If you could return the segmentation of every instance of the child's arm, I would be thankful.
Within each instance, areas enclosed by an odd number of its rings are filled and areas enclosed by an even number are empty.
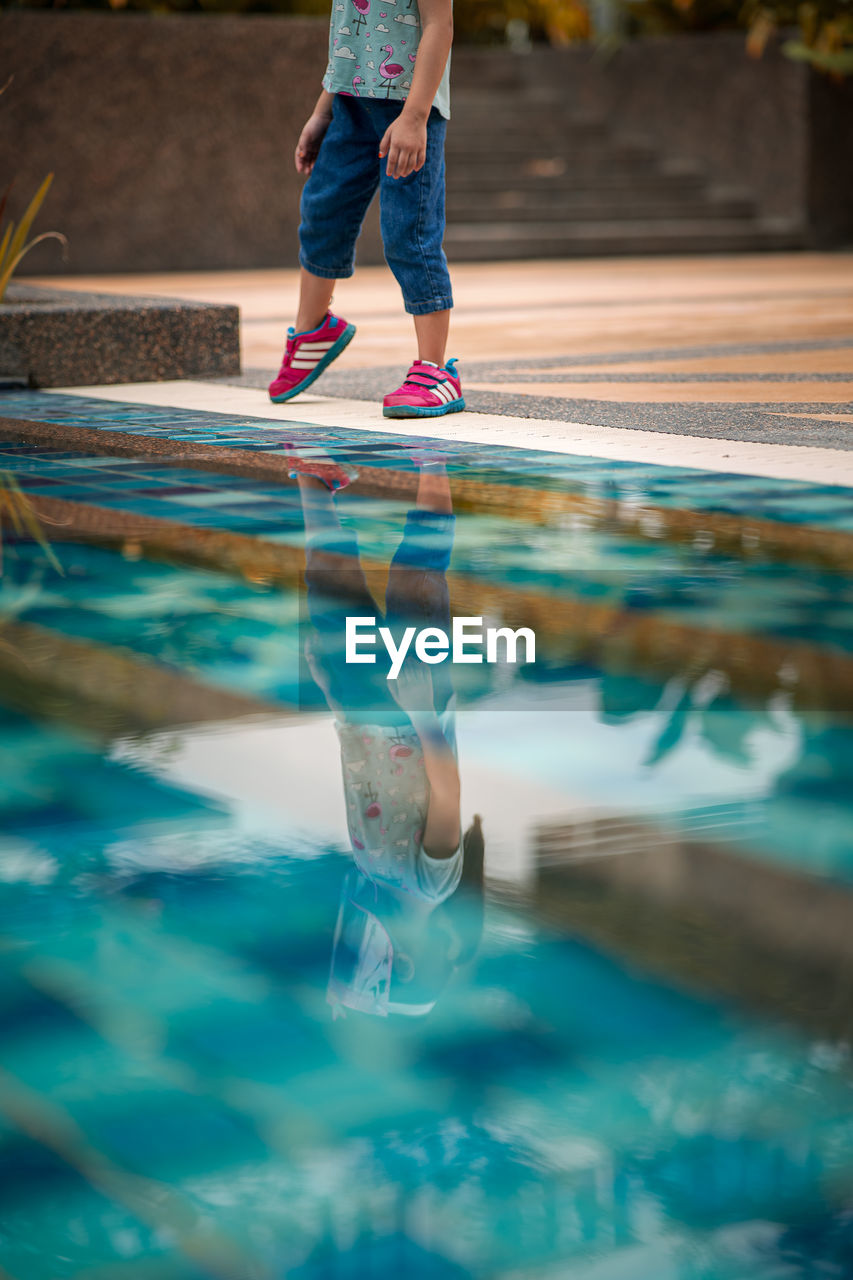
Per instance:
[[[388,682],[392,695],[408,716],[419,738],[429,787],[428,807],[422,840],[423,850],[432,858],[448,858],[457,851],[461,838],[460,811],[460,781],[456,759],[444,736],[440,721],[434,709],[432,680],[428,669],[421,663],[411,663],[405,666],[397,679]]]
[[[451,857],[459,847],[461,839],[460,806],[460,780],[456,759],[445,739],[436,714],[424,716],[409,713],[421,745],[430,790],[426,820],[422,840],[422,848],[430,857],[438,859]]]
[[[418,46],[411,89],[400,115],[387,130],[380,145],[379,157],[388,156],[387,175],[396,178],[405,177],[423,166],[426,156],[426,124],[432,104],[442,78],[452,44],[453,33],[452,0],[418,0],[421,24],[421,34]]]
[[[303,128],[298,141],[295,153],[295,164],[297,172],[310,175],[318,154],[320,146],[331,121],[332,111],[333,95],[323,89],[311,115]]]

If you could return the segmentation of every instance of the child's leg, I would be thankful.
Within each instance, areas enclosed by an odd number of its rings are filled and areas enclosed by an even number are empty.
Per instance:
[[[449,479],[442,461],[422,465],[419,475],[416,497],[416,507],[421,510],[445,514],[452,514],[452,497]]]
[[[427,149],[425,162],[421,169],[401,179],[388,178],[384,162],[380,172],[381,231],[386,259],[400,286],[406,311],[415,318],[418,337],[433,354],[421,357],[443,364],[450,308],[453,304],[451,283],[442,244],[445,227],[445,172],[444,149],[446,122],[434,107],[427,122]]]
[[[419,360],[432,362],[440,367],[444,367],[449,329],[450,309],[446,309],[422,315],[413,316],[417,340]]]
[[[306,309],[311,312],[326,301],[325,313],[336,280],[353,275],[356,242],[365,214],[379,182],[380,173],[378,151],[371,122],[358,99],[335,94],[332,121],[321,145],[313,170],[303,189],[300,206],[301,220],[299,230],[300,249],[299,260],[303,273]]]
[[[445,229],[445,175],[444,146],[446,122],[434,107],[428,119],[426,158],[422,168],[401,179],[389,178],[384,166],[380,175],[381,225],[385,257],[401,288],[406,311],[413,316],[419,354],[402,386],[384,397],[383,414],[388,417],[436,416],[465,409],[460,381],[454,362],[446,363],[446,349],[453,292],[442,243]]]
[[[307,551],[310,557],[318,553],[346,557],[359,572],[360,578],[363,582],[359,562],[359,549],[356,537],[342,526],[333,494],[326,485],[316,478],[306,475],[297,475],[297,482],[302,507]],[[363,590],[367,591],[366,582]]]
[[[442,466],[421,472],[415,508],[408,513],[402,539],[391,563],[386,594],[386,624],[398,632],[407,626],[439,628],[449,634],[451,626],[450,604],[446,575],[452,551],[455,524],[449,480]],[[435,711],[440,715],[447,709],[453,694],[449,661],[430,667]]]
[[[345,649],[346,620],[349,615],[382,618],[360,565],[357,538],[341,524],[333,494],[319,481],[308,476],[298,476],[306,536],[306,584],[308,613],[313,631],[306,648],[306,656],[313,678],[322,691],[331,710],[343,720],[398,724],[400,712],[389,691],[381,664],[347,664]]]
[[[386,593],[386,619],[390,625],[399,625],[407,620],[406,625],[450,627],[449,598],[445,576],[450,563],[455,529],[450,484],[443,467],[435,467],[420,474],[415,508],[408,512],[402,538],[391,563]]]
[[[298,334],[313,330],[321,324],[330,308],[336,280],[314,275],[302,267],[301,272],[298,308],[294,327]]]
[[[277,403],[288,401],[308,388],[344,350],[355,333],[355,327],[335,315],[326,319],[336,281],[353,273],[356,241],[368,206],[379,182],[379,160],[371,120],[356,99],[334,95],[332,119],[301,197],[300,248],[299,260],[302,271],[299,305],[295,326],[289,330],[280,372],[268,387],[271,399]]]

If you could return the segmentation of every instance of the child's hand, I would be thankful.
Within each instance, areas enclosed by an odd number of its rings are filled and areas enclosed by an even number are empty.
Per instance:
[[[389,690],[399,706],[411,716],[426,715],[434,715],[434,697],[432,679],[428,668],[421,661],[409,659],[404,665],[397,678],[388,682]]]
[[[387,129],[380,144],[379,153],[380,159],[388,155],[387,175],[392,178],[402,178],[421,169],[425,163],[427,140],[426,122],[407,115],[405,109]]]
[[[319,152],[320,146],[331,121],[331,117],[319,116],[313,113],[300,134],[295,153],[295,166],[298,173],[310,175]]]

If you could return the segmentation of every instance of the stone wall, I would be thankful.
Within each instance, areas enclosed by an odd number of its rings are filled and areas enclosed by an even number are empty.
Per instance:
[[[318,94],[326,60],[328,24],[322,19],[298,18],[5,11],[0,14],[0,83],[14,73],[14,83],[0,101],[1,188],[8,168],[15,177],[16,214],[47,172],[57,174],[37,226],[62,230],[70,241],[69,272],[91,272],[237,268],[295,264],[298,199],[302,181],[294,171],[293,153],[298,134]],[[56,243],[37,248],[26,263],[29,273],[62,270]],[[379,241],[374,229],[374,261]]]
[[[12,212],[16,213],[47,171],[55,170],[55,182],[38,225],[63,230],[71,241],[70,259],[63,269],[55,243],[38,247],[26,264],[27,272],[83,272],[286,266],[296,264],[299,179],[291,159],[299,131],[315,99],[325,62],[326,20],[276,16],[166,15],[0,11],[0,84],[13,72],[14,83],[0,102],[0,155],[16,179]],[[649,137],[665,155],[700,166],[717,186],[750,192],[763,215],[802,227],[802,242],[819,248],[853,242],[853,85],[829,82],[771,49],[760,62],[747,58],[739,32],[639,40],[606,60],[584,48],[514,54],[502,49],[457,49],[454,53],[453,89],[491,89],[501,96],[559,85],[569,112],[604,120],[619,132]],[[359,246],[360,262],[382,261],[375,207]],[[457,121],[463,120],[463,95],[457,93]]]
[[[455,83],[493,84],[496,92],[511,93],[515,87],[552,88],[559,85],[573,109],[583,116],[606,121],[626,138],[646,138],[666,156],[699,166],[717,186],[754,195],[762,215],[803,226],[805,243],[819,248],[853,243],[853,80],[837,83],[784,56],[778,41],[759,60],[747,56],[743,32],[721,32],[645,39],[629,42],[607,59],[589,48],[540,50],[501,60],[496,51],[469,49],[454,53]]]

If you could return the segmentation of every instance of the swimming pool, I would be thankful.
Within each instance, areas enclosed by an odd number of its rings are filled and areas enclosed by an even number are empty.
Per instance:
[[[41,511],[61,575],[34,540],[7,538],[0,594],[0,713],[3,719],[0,1142],[0,1266],[18,1280],[111,1277],[577,1277],[581,1280],[762,1280],[853,1274],[849,921],[853,872],[851,511],[844,489],[477,446],[441,445],[457,522],[448,582],[453,610],[537,629],[536,663],[472,668],[459,674],[456,724],[464,819],[482,813],[488,878],[481,940],[423,1017],[378,1017],[329,1006],[327,994],[343,885],[352,866],[337,741],[323,694],[305,661],[304,526],[298,491],[275,466],[281,443],[257,422],[27,393],[3,398],[10,419],[58,425],[65,437],[8,436],[0,462]],[[381,581],[413,498],[421,440],[299,428],[298,455],[328,454],[359,469],[359,481],[335,500],[372,583]],[[130,433],[164,441],[157,459],[112,448]],[[479,938],[478,902],[465,900],[456,929]],[[103,430],[103,448],[73,448],[75,426]],[[239,467],[231,450],[265,457]]]

